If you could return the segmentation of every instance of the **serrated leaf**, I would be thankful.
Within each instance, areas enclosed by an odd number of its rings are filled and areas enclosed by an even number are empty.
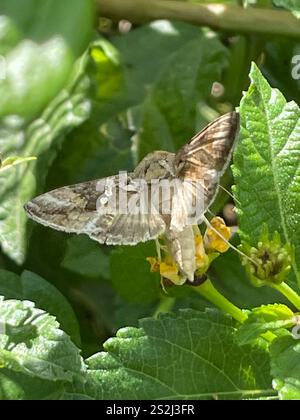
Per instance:
[[[286,101],[282,94],[276,89],[271,88],[254,63],[250,72],[251,84],[240,105],[241,123],[240,139],[234,155],[234,174],[236,185],[235,189],[239,219],[239,224],[241,239],[253,245],[257,245],[263,224],[267,224],[270,233],[279,232],[284,243],[288,243],[295,247],[296,258],[293,267],[294,275],[300,280],[300,214],[297,210],[300,206],[300,169],[299,165],[300,153],[299,137],[300,133],[300,110],[296,103]]]
[[[300,344],[299,339],[295,340],[290,334],[277,339],[270,347],[271,365],[271,373],[274,378],[273,382],[274,388],[278,391],[280,399],[285,400],[300,400]]]
[[[4,270],[0,270],[0,295],[3,296],[6,300],[10,299],[25,300],[33,301],[37,307],[56,317],[63,330],[71,336],[74,342],[78,345],[80,344],[80,334],[77,320],[73,310],[70,304],[67,300],[56,288],[41,277],[29,271],[24,271],[20,276],[14,273]]]
[[[68,336],[63,331],[59,329],[59,325],[54,318],[43,311],[35,308],[33,303],[29,301],[5,300],[1,297],[0,306],[0,324],[2,328],[0,339],[0,363],[3,368],[7,368],[15,372],[23,373],[33,378],[55,381],[72,381],[74,376],[83,374],[85,369],[82,358],[80,356],[78,348],[73,344]]]
[[[294,313],[286,306],[281,304],[263,305],[260,307],[252,309],[248,315],[248,319],[241,325],[238,331],[238,339],[241,345],[249,343],[257,338],[262,334],[269,331],[276,331],[283,328],[288,328],[292,327],[295,323]]]
[[[232,322],[229,317],[225,317],[216,311],[198,312],[186,309],[177,315],[162,315],[158,320],[146,319],[141,322],[141,329],[126,328],[119,331],[116,337],[108,340],[104,346],[108,353],[100,353],[87,360],[89,368],[88,375],[89,379],[82,391],[99,399],[225,399],[256,398],[275,394],[271,388],[268,355],[261,350],[250,347],[239,348],[234,338],[235,330]]]

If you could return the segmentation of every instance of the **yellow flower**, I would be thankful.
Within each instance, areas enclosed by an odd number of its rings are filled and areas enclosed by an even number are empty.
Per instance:
[[[150,264],[151,268],[150,268],[152,272],[157,272],[159,271],[161,276],[169,280],[173,283],[177,285],[181,285],[186,282],[186,278],[180,275],[178,267],[174,260],[169,256],[167,256],[163,261],[159,262],[158,259],[152,257],[148,257],[146,258],[147,260]]]
[[[229,246],[216,232],[217,231],[225,240],[229,240],[231,235],[231,231],[229,227],[227,227],[223,219],[219,217],[214,217],[211,221],[212,228],[207,228],[203,238],[197,225],[193,226],[194,236],[195,255],[196,271],[195,269],[196,276],[200,276],[206,273],[212,261],[222,253],[228,250]],[[161,249],[163,249],[165,256],[162,260],[152,257],[148,257],[147,260],[150,264],[152,272],[160,272],[161,277],[169,280],[176,285],[181,285],[185,283],[187,279],[180,271],[178,266],[170,254],[167,247]]]
[[[211,252],[216,251],[222,253],[226,252],[229,248],[229,246],[214,230],[215,230],[227,240],[229,240],[231,236],[231,231],[229,227],[227,227],[224,221],[221,217],[214,217],[210,223],[214,229],[208,228],[205,233],[204,240],[204,244],[206,252]]]
[[[163,260],[160,264],[160,273],[162,277],[166,278],[175,284],[178,285],[184,284],[186,280],[186,278],[180,275],[178,267],[174,260],[171,257],[167,256],[164,261]]]
[[[156,259],[158,258],[151,257],[147,257],[146,259],[150,264],[150,271],[153,272],[158,272],[160,268],[160,265],[158,260]]]

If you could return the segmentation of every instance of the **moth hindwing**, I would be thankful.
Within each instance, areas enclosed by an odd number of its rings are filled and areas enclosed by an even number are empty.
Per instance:
[[[187,261],[182,261],[188,253],[191,261],[191,252],[181,252],[180,247],[187,242],[182,236],[187,227],[200,222],[216,194],[220,177],[229,164],[239,124],[239,115],[235,111],[220,117],[211,123],[179,150],[177,154],[161,151],[148,154],[131,173],[120,172],[120,174],[101,179],[59,188],[36,197],[24,206],[28,214],[34,220],[51,228],[68,232],[87,234],[93,239],[101,243],[112,244],[134,244],[156,238],[163,233],[167,239],[176,243],[174,258],[184,272],[193,271],[192,261],[188,270]]]

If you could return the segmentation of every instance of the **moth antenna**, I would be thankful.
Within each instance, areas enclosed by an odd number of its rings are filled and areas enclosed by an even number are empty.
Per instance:
[[[230,197],[234,199],[234,201],[238,203],[239,205],[240,203],[240,202],[233,194],[220,184],[219,183],[219,187],[227,193]]]
[[[252,258],[248,256],[233,245],[225,238],[224,239],[223,235],[219,232],[213,227],[205,216],[203,216],[203,219],[207,226],[215,233],[231,248],[237,252],[237,253],[246,258],[250,261],[256,266],[258,266],[257,262],[252,259]]]

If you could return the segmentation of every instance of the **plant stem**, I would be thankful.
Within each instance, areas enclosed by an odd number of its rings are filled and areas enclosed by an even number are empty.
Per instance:
[[[280,284],[273,284],[272,287],[278,291],[283,295],[300,311],[300,296],[289,286],[285,283],[284,282]]]
[[[236,320],[242,324],[248,317],[241,309],[237,307],[223,296],[213,285],[209,279],[202,284],[191,288],[211,302],[216,306],[225,312],[229,314]]]
[[[191,3],[169,0],[97,0],[99,15],[118,20],[127,19],[133,23],[144,23],[151,20],[160,19],[180,20],[203,26],[208,26],[217,30],[227,31],[233,33],[241,33],[283,36],[294,38],[300,38],[300,27],[299,20],[288,11],[259,8],[244,8],[236,5],[216,4],[207,4]]]
[[[171,311],[176,301],[176,299],[172,297],[171,297],[166,296],[162,297],[158,306],[153,315],[153,318],[157,318],[160,313],[166,313]]]
[[[212,303],[217,307],[222,310],[226,313],[230,314],[234,319],[241,323],[243,323],[248,319],[248,315],[239,308],[232,303],[221,294],[213,285],[209,279],[199,286],[193,287],[193,289]],[[272,342],[277,336],[273,333],[269,331],[260,335],[260,336],[269,342]]]

